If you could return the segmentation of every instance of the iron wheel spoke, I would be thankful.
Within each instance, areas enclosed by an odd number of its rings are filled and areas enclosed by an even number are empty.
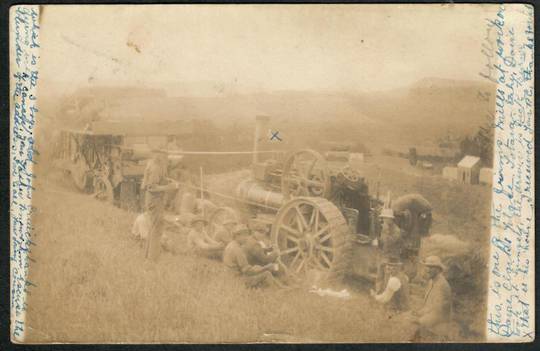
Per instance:
[[[330,233],[327,234],[318,241],[321,243],[326,242],[327,240],[331,238],[332,234]]]
[[[291,248],[280,252],[280,255],[287,255],[291,253],[296,252],[300,249],[299,248],[298,246]]]
[[[320,255],[323,259],[328,265],[329,269],[331,266],[331,262],[324,252],[321,252],[321,255]]]
[[[302,260],[298,266],[295,271],[296,271],[297,275],[300,272],[304,265],[307,259],[306,257],[304,260]]]
[[[295,235],[297,237],[298,237],[302,236],[302,232],[294,229],[291,227],[285,224],[282,224],[280,228],[283,229],[288,232]]]
[[[316,232],[315,236],[320,236],[325,232],[330,229],[330,225],[326,225],[326,226],[322,228]]]
[[[320,245],[319,249],[322,251],[333,253],[334,252],[332,248],[322,245]]]
[[[297,244],[298,246],[299,240],[299,239],[295,237],[289,235],[285,238]]]
[[[308,225],[306,222],[305,218],[300,209],[298,206],[295,206],[295,209],[297,213],[297,217],[299,217],[301,225],[303,228],[302,227],[301,232],[303,232],[307,230],[309,226]]]
[[[308,226],[311,228],[313,226],[315,218],[316,212],[318,211],[315,207],[311,214],[310,219],[308,223]]]
[[[301,250],[300,252],[299,250],[293,259],[290,264],[291,269],[293,268],[295,263],[298,259],[301,254]]]

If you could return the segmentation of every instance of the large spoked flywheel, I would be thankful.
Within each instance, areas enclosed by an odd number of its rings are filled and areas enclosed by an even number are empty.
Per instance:
[[[345,219],[337,207],[326,199],[311,197],[300,197],[292,200],[285,204],[279,211],[272,227],[272,238],[274,246],[278,249],[280,254],[278,261],[288,275],[301,277],[313,269],[327,273],[327,278],[333,280],[342,278],[350,258],[350,249],[349,230]]]
[[[295,152],[285,160],[281,182],[282,192],[285,198],[289,199],[293,197],[304,196],[318,196],[328,198],[330,191],[330,178],[326,162],[323,156],[314,150],[306,149]]]

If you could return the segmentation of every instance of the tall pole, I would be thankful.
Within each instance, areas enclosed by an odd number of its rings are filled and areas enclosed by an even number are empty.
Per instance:
[[[254,136],[253,155],[252,161],[253,163],[254,164],[258,163],[259,141],[260,143],[261,137],[261,133],[265,124],[269,121],[269,117],[267,116],[256,116],[255,132]]]
[[[205,208],[204,203],[203,182],[203,169],[201,165],[200,168],[200,195],[202,210],[202,215],[204,219],[205,217]]]

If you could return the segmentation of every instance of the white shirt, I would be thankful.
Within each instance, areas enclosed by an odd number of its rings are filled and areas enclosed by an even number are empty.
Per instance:
[[[138,239],[145,239],[147,238],[150,231],[150,221],[148,217],[144,211],[143,213],[139,214],[136,218],[132,228],[132,234]]]
[[[401,289],[402,284],[399,278],[393,276],[391,277],[390,277],[387,283],[385,290],[380,294],[375,296],[375,298],[378,302],[385,303],[389,302],[392,298],[395,293]]]

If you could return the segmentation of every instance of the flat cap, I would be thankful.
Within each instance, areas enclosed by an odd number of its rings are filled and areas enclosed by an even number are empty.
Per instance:
[[[191,223],[192,225],[198,222],[202,222],[206,224],[209,222],[203,217],[201,216],[197,216],[191,220]]]

